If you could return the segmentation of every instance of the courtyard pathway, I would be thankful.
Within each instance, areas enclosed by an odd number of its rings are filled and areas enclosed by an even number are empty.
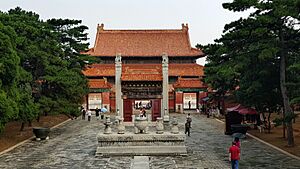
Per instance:
[[[30,141],[15,149],[7,153],[0,156],[0,169],[23,168],[31,168],[56,169],[67,168],[73,169],[92,168],[111,169],[130,168],[132,161],[134,161],[132,157],[114,157],[108,158],[94,157],[97,145],[96,138],[96,134],[103,131],[104,126],[101,122],[94,119],[90,122],[79,119],[68,122],[62,126],[51,131],[50,140],[36,141]],[[227,152],[232,140],[230,136],[224,135],[224,124],[218,122],[214,119],[201,115],[192,114],[193,120],[192,124],[191,137],[187,137],[186,145],[187,143],[188,156],[184,157],[149,157],[149,169],[170,169],[174,168],[191,169],[228,169],[229,165]],[[289,157],[249,137],[241,141],[242,151],[240,163],[240,169],[300,169],[300,161]],[[175,114],[171,114],[171,116],[176,116],[181,124],[185,119],[185,115]],[[183,124],[179,125],[183,131]]]

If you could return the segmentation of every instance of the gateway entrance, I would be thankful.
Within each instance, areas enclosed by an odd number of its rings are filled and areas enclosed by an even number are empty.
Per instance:
[[[127,122],[131,122],[132,120],[132,115],[139,116],[141,113],[141,109],[146,111],[146,116],[152,115],[151,116],[152,121],[156,121],[157,117],[160,117],[161,109],[161,99],[152,99],[148,101],[152,103],[150,104],[153,105],[149,108],[144,107],[138,108],[136,110],[135,104],[136,102],[140,102],[140,100],[129,99],[125,99],[124,98],[123,103],[124,121]]]
[[[132,121],[132,115],[140,116],[142,110],[146,111],[146,115],[151,115],[151,117],[152,121],[156,121],[156,117],[160,117],[161,109],[161,97],[162,89],[161,82],[132,82],[124,81],[126,82],[122,82],[123,104],[124,121],[128,122]]]

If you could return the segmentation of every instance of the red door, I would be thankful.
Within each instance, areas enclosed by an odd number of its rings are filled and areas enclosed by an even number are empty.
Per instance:
[[[161,99],[155,99],[153,100],[152,101],[152,121],[156,121],[156,118],[162,116],[160,115],[161,113]]]
[[[126,99],[123,100],[123,105],[124,121],[127,122],[131,122],[132,120],[132,100]]]

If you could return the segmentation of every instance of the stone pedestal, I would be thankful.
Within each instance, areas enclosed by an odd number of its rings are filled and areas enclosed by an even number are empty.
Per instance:
[[[178,124],[178,120],[174,117],[171,123],[172,127],[171,128],[171,133],[176,134],[180,133],[179,132]]]
[[[104,134],[111,134],[112,133],[111,128],[112,127],[110,127],[112,123],[111,124],[110,117],[111,116],[106,116],[106,120],[104,124],[105,125]]]
[[[152,122],[152,115],[150,114],[148,114],[147,117],[149,123]]]
[[[142,134],[126,133],[121,135],[116,133],[110,134],[109,135],[100,133],[97,135],[98,145],[96,152],[96,156],[149,156],[158,155],[162,156],[163,155],[167,156],[182,155],[187,155],[187,152],[185,144],[185,136],[183,133],[173,134],[169,132],[164,132],[163,134],[159,134],[152,132],[148,134]]]
[[[156,133],[159,134],[163,134],[164,130],[163,119],[159,117],[158,116],[156,123],[156,131],[157,129]]]
[[[117,125],[118,134],[124,134],[125,132],[125,125],[123,124],[123,120],[125,119],[122,118],[118,120],[118,127]]]

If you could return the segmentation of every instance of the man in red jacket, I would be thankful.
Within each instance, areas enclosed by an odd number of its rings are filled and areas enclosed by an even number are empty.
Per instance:
[[[232,145],[229,149],[229,161],[231,161],[231,165],[232,169],[238,169],[238,161],[240,158],[240,149],[237,147],[235,142],[232,142]]]

